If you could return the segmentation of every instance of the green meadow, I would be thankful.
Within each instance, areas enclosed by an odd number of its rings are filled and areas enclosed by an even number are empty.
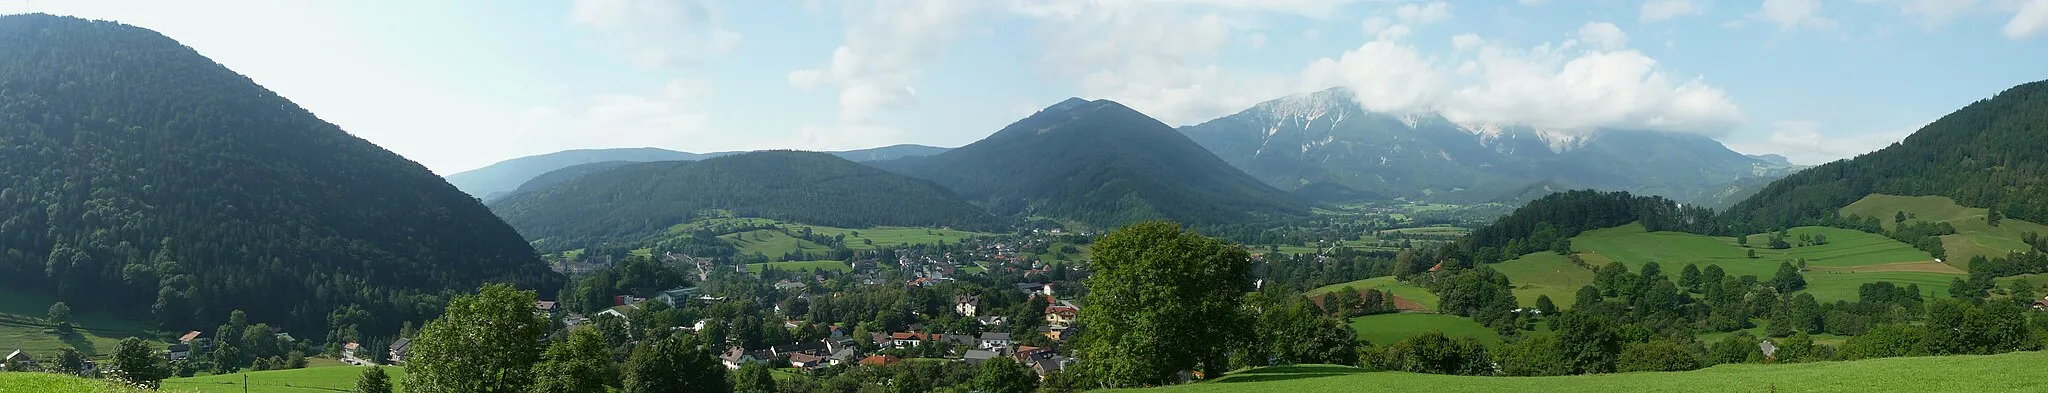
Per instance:
[[[102,357],[110,355],[117,349],[120,340],[129,337],[139,337],[150,340],[156,339],[146,331],[150,327],[144,322],[131,320],[104,313],[89,311],[74,307],[72,321],[74,328],[72,334],[58,335],[46,317],[50,306],[55,302],[54,298],[44,294],[0,288],[0,353],[23,350],[35,357],[46,358],[54,356],[59,348],[68,345],[89,356]]]
[[[1811,269],[1805,273],[1809,291],[1820,301],[1855,300],[1858,286],[1866,282],[1891,281],[1900,285],[1919,284],[1922,290],[1945,294],[1948,282],[1964,274],[1955,267],[1935,262],[1929,254],[1883,236],[1851,230],[1821,227],[1801,227],[1788,230],[1795,244],[1801,235],[1828,237],[1827,244],[1802,246],[1781,250],[1765,249],[1766,235],[1750,235],[1750,249],[1738,246],[1733,237],[1715,237],[1675,232],[1647,232],[1639,223],[1625,226],[1589,231],[1573,238],[1573,247],[1588,264],[1623,263],[1636,272],[1649,262],[1658,262],[1665,276],[1675,278],[1685,264],[1718,265],[1732,278],[1750,274],[1765,280],[1774,275],[1781,262],[1806,259]],[[1525,279],[1511,272],[1510,280],[1519,284]],[[1753,259],[1746,256],[1749,250],[1755,250],[1759,256]],[[1566,301],[1553,296],[1553,301]]]
[[[1940,393],[1945,392],[2029,392],[2048,391],[2048,369],[2027,366],[2048,360],[2048,352],[2023,352],[1997,355],[1896,358],[1793,364],[1734,364],[1682,372],[1651,372],[1549,377],[1493,377],[1437,375],[1394,372],[1368,372],[1354,367],[1319,365],[1272,367],[1236,372],[1216,380],[1186,385],[1146,389],[1111,390],[1117,392],[1205,393],[1210,392],[1288,392],[1292,393],[1389,392],[1487,393],[1500,392],[1617,392],[1640,393],[1686,392],[1841,392],[1845,393],[1882,392]]]
[[[790,224],[786,227],[793,231],[799,231],[803,228],[811,228],[814,233],[830,236],[844,235],[847,248],[855,250],[872,250],[882,247],[927,244],[936,244],[940,242],[956,243],[961,240],[974,237],[987,236],[992,234],[945,229],[906,227],[881,227],[862,229],[853,229]]]
[[[803,253],[821,253],[830,252],[832,248],[789,235],[779,230],[755,230],[723,235],[717,237],[736,247],[741,255],[752,255],[757,254],[764,255],[770,258],[779,258],[792,252]]]
[[[201,393],[240,393],[244,391],[244,376],[247,382],[247,392],[355,392],[355,384],[366,367],[316,367],[300,369],[248,372],[232,374],[170,379],[164,381],[163,386],[166,390]],[[383,370],[390,376],[396,391],[403,392],[404,367],[383,366]]]
[[[1943,246],[1951,262],[1962,268],[1974,255],[1992,258],[2005,256],[2008,252],[2028,250],[2032,247],[2022,242],[2022,234],[2030,232],[2048,235],[2048,226],[2011,218],[2004,218],[1998,227],[1989,226],[1985,219],[1988,209],[1962,207],[1949,197],[1931,196],[1915,197],[1872,194],[1840,210],[1841,214],[1878,217],[1887,231],[1897,226],[1895,218],[1900,211],[1911,214],[1910,221],[1947,222],[1956,228],[1958,233],[1942,237]]]
[[[1386,276],[1330,285],[1308,291],[1305,295],[1314,296],[1336,291],[1348,286],[1360,291],[1368,289],[1375,289],[1393,294],[1399,297],[1414,301],[1432,310],[1438,309],[1439,301],[1438,296],[1422,288],[1398,281],[1392,276]]]
[[[1526,255],[1520,258],[1489,266],[1508,276],[1513,287],[1513,292],[1520,306],[1534,308],[1539,296],[1548,296],[1559,309],[1568,308],[1575,298],[1578,289],[1591,284],[1594,276],[1592,271],[1572,264],[1566,256],[1546,251]]]
[[[1473,337],[1492,347],[1502,344],[1502,339],[1498,333],[1468,318],[1447,314],[1423,313],[1391,313],[1350,318],[1350,325],[1358,334],[1359,339],[1381,346],[1388,345],[1413,336],[1432,331],[1438,331],[1449,337]]]
[[[793,271],[837,271],[841,272],[850,271],[852,267],[841,261],[822,260],[818,261],[794,261],[759,263],[747,264],[749,271],[757,273],[770,267],[782,270]]]

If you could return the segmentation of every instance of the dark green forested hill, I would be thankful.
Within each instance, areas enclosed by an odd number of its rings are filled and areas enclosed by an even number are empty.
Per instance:
[[[1849,160],[1821,165],[1778,181],[1726,211],[1728,219],[1764,228],[1781,227],[1823,219],[1855,201],[1873,193],[1901,195],[1936,195],[1952,197],[1960,204],[1973,207],[1993,207],[2011,216],[2033,221],[2048,219],[2048,148],[2048,81],[2021,84],[1987,100],[1978,101],[1939,119],[1893,146]]]
[[[633,161],[607,161],[571,166],[544,173],[520,185],[517,189],[501,194],[500,198],[507,196],[535,191],[569,181],[582,176],[637,163]]]
[[[1273,188],[1236,169],[1170,127],[1125,106],[1108,100],[1087,101],[1076,98],[1057,104],[1002,129],[984,140],[941,154],[874,163],[883,168],[939,182],[971,200],[983,202],[1004,214],[1044,216],[1082,221],[1095,226],[1112,227],[1143,220],[1164,218],[1195,225],[1243,221],[1253,215],[1306,215],[1306,203],[1296,196]]]
[[[399,318],[421,318],[436,312],[439,294],[501,280],[539,287],[558,286],[561,278],[540,264],[530,246],[480,204],[415,163],[350,134],[170,38],[145,29],[114,23],[45,15],[0,15],[0,159],[0,285],[54,293],[71,305],[157,316],[165,329],[209,329],[233,309],[246,310],[250,321],[272,321],[295,331],[319,332],[332,309],[355,304],[395,325]]]
[[[823,153],[768,150],[691,162],[636,163],[593,173],[535,191],[516,194],[491,205],[496,212],[545,251],[567,250],[605,243],[636,244],[668,236],[668,229],[718,209],[744,216],[841,227],[900,226],[928,226],[980,230],[999,230],[1003,227],[997,219],[933,183],[887,172]]]

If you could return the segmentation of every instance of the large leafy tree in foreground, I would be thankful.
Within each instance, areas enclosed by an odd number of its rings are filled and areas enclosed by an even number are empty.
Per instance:
[[[1226,350],[1234,343],[1250,336],[1251,319],[1240,308],[1245,293],[1252,289],[1249,254],[1240,247],[1186,231],[1172,222],[1152,221],[1129,226],[1108,235],[1094,245],[1093,275],[1085,281],[1090,291],[1078,323],[1086,332],[1080,347],[1083,368],[1107,387],[1157,385],[1172,382],[1179,371],[1198,370],[1209,376],[1219,376],[1228,369]]]
[[[409,392],[422,393],[524,392],[534,380],[533,366],[541,360],[543,338],[548,334],[548,322],[534,312],[536,297],[533,291],[523,291],[506,284],[485,285],[478,294],[458,296],[450,302],[443,317],[428,323],[413,341],[407,364],[406,387]]]

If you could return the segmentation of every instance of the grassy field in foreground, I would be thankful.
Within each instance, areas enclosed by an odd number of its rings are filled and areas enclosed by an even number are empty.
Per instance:
[[[249,392],[351,392],[355,390],[355,384],[365,367],[321,367],[289,370],[263,371],[189,378],[175,378],[164,381],[163,387],[169,390],[202,393],[239,393],[244,391],[243,378],[246,374]],[[403,392],[402,381],[405,373],[403,367],[384,366],[384,371],[389,374],[397,391]]]
[[[1502,344],[1502,339],[1496,332],[1481,325],[1468,318],[1447,314],[1421,313],[1392,313],[1351,318],[1350,325],[1360,338],[1374,344],[1383,346],[1430,331],[1439,331],[1450,337],[1473,337],[1492,347]]]
[[[1422,288],[1398,281],[1392,276],[1385,276],[1325,286],[1306,292],[1307,296],[1315,296],[1325,293],[1336,291],[1344,287],[1349,286],[1357,290],[1376,289],[1394,294],[1399,297],[1414,301],[1432,310],[1437,309],[1440,297]]]
[[[54,298],[44,294],[0,288],[0,355],[17,349],[27,351],[31,356],[42,358],[54,357],[60,347],[69,345],[88,355],[97,357],[111,354],[118,346],[120,339],[131,337],[154,338],[146,336],[144,323],[120,318],[104,313],[86,311],[75,308],[72,322],[76,326],[74,334],[58,336],[45,318],[49,307],[55,302]]]
[[[755,263],[747,265],[750,272],[757,273],[769,267],[773,267],[781,270],[798,271],[822,270],[843,272],[852,270],[850,266],[841,261],[822,260],[820,261],[800,261]]]
[[[0,374],[0,393],[73,393],[108,393],[151,392],[147,390],[127,388],[106,381],[81,378],[64,375],[47,373],[9,372]],[[176,389],[166,389],[162,392],[184,392]]]
[[[1123,391],[1193,393],[1250,391],[1304,393],[1341,392],[1801,392],[2011,392],[2048,390],[2048,369],[2026,366],[2048,361],[2048,354],[2035,352],[1994,355],[1875,359],[1858,361],[1771,365],[1746,364],[1718,366],[1697,371],[1662,373],[1637,373],[1552,377],[1476,377],[1364,371],[1351,367],[1314,365],[1264,368],[1235,373],[1214,381],[1181,386]]]
[[[1561,309],[1567,309],[1576,297],[1576,293],[1579,288],[1591,284],[1594,276],[1593,271],[1572,264],[1567,257],[1548,251],[1529,254],[1517,259],[1493,265],[1492,268],[1508,276],[1514,287],[1513,292],[1520,306],[1534,308],[1539,296],[1548,295],[1553,303]]]
[[[2023,251],[2032,248],[2021,240],[2021,234],[2031,232],[2048,235],[2048,226],[2006,217],[1997,228],[1985,223],[1986,209],[1964,207],[1956,204],[1952,198],[1937,196],[1914,197],[1872,194],[1840,210],[1841,214],[1878,217],[1887,231],[1897,226],[1894,218],[1898,212],[1907,212],[1913,216],[1910,221],[1949,222],[1959,233],[1942,237],[1944,248],[1951,262],[1962,268],[1972,256],[2001,257],[2012,251]]]
[[[1962,271],[1933,261],[1931,256],[1910,246],[1875,234],[1826,227],[1800,227],[1789,230],[1796,243],[1798,235],[1827,235],[1828,244],[1777,250],[1755,248],[1760,258],[1752,259],[1745,255],[1750,249],[1738,246],[1734,239],[1673,232],[1646,232],[1639,223],[1619,227],[1588,231],[1573,239],[1573,247],[1590,264],[1623,263],[1636,272],[1649,262],[1659,262],[1665,276],[1675,278],[1685,264],[1720,265],[1730,277],[1752,274],[1764,280],[1774,275],[1779,263],[1805,257],[1813,270],[1806,272],[1809,291],[1820,301],[1855,300],[1858,285],[1869,282],[1892,281],[1900,285],[1919,283],[1923,290],[1939,290],[1942,295],[1951,279],[1962,276]],[[1765,237],[1753,234],[1750,245],[1761,247]],[[1521,278],[1510,273],[1510,281],[1521,282]]]

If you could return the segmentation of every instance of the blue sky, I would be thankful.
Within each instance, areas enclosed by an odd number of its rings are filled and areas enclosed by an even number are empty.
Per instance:
[[[1366,109],[1390,112],[1440,112],[1462,123],[1527,124],[1563,133],[1624,128],[1707,134],[1744,153],[1780,153],[1809,165],[1881,148],[1958,107],[2021,83],[2048,78],[2048,0],[1658,0],[1652,1],[1072,0],[585,0],[561,1],[258,1],[32,0],[0,4],[0,13],[34,11],[120,21],[164,32],[355,134],[447,174],[502,160],[572,148],[651,146],[695,152],[780,148],[849,149],[904,143],[956,146],[972,142],[1042,107],[1072,96],[1114,99],[1175,125],[1198,123],[1274,98],[1336,86],[1355,89]]]

